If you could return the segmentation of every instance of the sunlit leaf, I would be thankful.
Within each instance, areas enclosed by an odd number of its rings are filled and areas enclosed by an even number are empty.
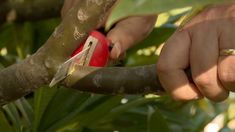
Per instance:
[[[165,25],[167,26],[163,26],[158,28],[154,28],[153,31],[149,34],[147,38],[146,38],[135,46],[130,49],[129,52],[135,52],[139,49],[146,48],[152,46],[158,46],[164,42],[173,34],[176,29],[177,28],[173,25]]]
[[[224,1],[218,0],[176,0],[178,1],[174,0],[120,0],[117,5],[114,9],[107,22],[106,27],[108,29],[117,21],[129,16],[137,15],[156,14],[167,11],[177,8],[179,8],[191,6],[203,6],[208,4],[212,4],[221,2],[232,1],[230,0],[222,0]]]

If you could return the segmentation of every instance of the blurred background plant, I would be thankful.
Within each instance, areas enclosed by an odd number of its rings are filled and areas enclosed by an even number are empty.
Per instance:
[[[3,106],[0,112],[0,132],[32,132],[42,132],[46,131],[51,132],[55,131],[62,132],[66,131],[84,132],[156,132],[156,131],[167,132],[172,131],[177,132],[188,131],[196,132],[200,131],[211,132],[220,131],[227,132],[235,130],[235,101],[233,95],[226,101],[222,103],[214,103],[204,99],[199,101],[183,103],[173,101],[167,96],[145,95],[121,95],[117,96],[105,95],[97,95],[88,93],[84,93],[61,87],[50,88],[45,86],[21,99]],[[143,0],[121,0],[110,17],[106,29],[117,20],[126,16],[140,14],[152,14],[158,12],[162,12],[159,16],[158,21],[152,33],[142,42],[128,51],[126,59],[121,65],[126,66],[133,66],[151,64],[157,63],[156,62],[162,46],[165,42],[177,28],[182,21],[193,13],[195,9],[199,9],[204,5],[210,3],[217,2],[220,0],[181,0],[180,2],[172,0],[151,0],[147,1]],[[59,16],[48,19],[33,21],[25,21],[17,22],[7,21],[0,25],[0,69],[20,61],[36,51],[47,39],[53,31],[56,26],[61,22]],[[26,0],[29,1],[37,1],[35,0]],[[24,3],[24,0],[19,1]]]

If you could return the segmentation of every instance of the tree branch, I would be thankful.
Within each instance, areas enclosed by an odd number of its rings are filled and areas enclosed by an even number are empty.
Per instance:
[[[59,65],[69,58],[74,49],[76,49],[79,45],[86,37],[88,33],[96,27],[99,23],[103,21],[105,13],[112,7],[116,0],[105,0],[101,1],[91,0],[85,0],[72,8],[48,40],[36,53],[17,64],[11,66],[0,71],[0,104],[15,100],[50,82],[56,71]],[[109,67],[105,68],[87,67],[76,66],[76,72],[68,77],[63,83],[64,86],[70,87],[82,91],[106,94],[143,94],[150,93],[159,94],[164,91],[159,82],[157,76],[155,65],[128,68],[122,67]]]
[[[151,93],[156,94],[160,94],[164,91],[157,77],[156,66],[154,65],[147,65],[149,66],[131,67],[111,67],[103,68],[87,67],[77,66],[75,72],[75,73],[68,77],[65,81],[65,85],[81,91],[85,91],[89,92],[107,94],[146,94]]]
[[[87,34],[99,24],[104,18],[105,13],[107,12],[116,1],[117,0],[105,0],[101,1],[89,0],[85,0],[74,6],[65,17],[59,26],[55,30],[54,32],[45,44],[33,55],[20,63],[11,66],[0,71],[0,103],[2,104],[19,98],[23,96],[37,88],[47,84],[50,82],[53,76],[59,65],[69,58],[74,49],[86,38]]]
[[[7,21],[7,17],[9,17],[10,13],[11,12],[12,12],[14,16],[12,16],[13,21],[21,22],[22,21],[34,21],[48,18],[61,16],[60,15],[60,11],[64,0],[39,0],[21,1],[3,0],[1,1],[0,2],[0,24],[1,24]]]

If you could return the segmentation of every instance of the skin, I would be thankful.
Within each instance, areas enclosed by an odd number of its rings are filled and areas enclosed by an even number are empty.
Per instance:
[[[223,49],[235,49],[235,39],[234,35],[235,27],[235,5],[228,5],[210,6],[204,10],[189,22],[181,29],[175,32],[172,36],[166,43],[160,55],[159,61],[157,63],[157,70],[161,84],[165,89],[175,100],[184,101],[200,99],[205,97],[213,101],[218,102],[225,100],[229,95],[229,91],[235,91],[235,56],[220,56],[219,51]],[[109,39],[114,43],[114,48],[112,49],[110,57],[113,59],[117,59],[124,54],[127,49],[131,47],[139,41],[145,38],[153,28],[156,20],[156,16],[138,16],[136,17],[129,17],[117,23],[114,28],[108,32],[107,37]],[[67,13],[73,4],[81,0],[65,0],[64,6],[62,10],[62,17]],[[184,71],[184,70],[190,67],[192,74],[193,82],[190,82]],[[104,21],[97,28],[103,25]]]
[[[229,5],[225,5],[213,6],[209,7],[203,11],[189,22],[183,29],[176,31],[172,37],[167,41],[161,53],[159,60],[157,64],[157,70],[159,74],[159,78],[161,83],[167,92],[176,100],[180,100],[184,101],[198,99],[205,97],[213,101],[218,102],[225,100],[228,96],[230,91],[235,91],[235,55],[223,56],[219,55],[219,51],[223,49],[235,49],[235,39],[234,35],[235,31],[235,5]],[[184,71],[187,67],[191,67],[192,77],[194,83],[190,82],[186,75]]]
[[[111,52],[110,57],[112,59],[118,59],[123,57],[125,53],[126,50],[131,47],[135,44],[142,40],[151,32],[154,27],[156,20],[157,16],[150,15],[152,16],[141,16],[129,17],[120,21],[107,33],[107,37],[114,45],[114,46]],[[67,13],[72,6],[73,5],[80,2],[82,0],[65,0],[64,5],[61,11],[62,17]],[[105,18],[104,22],[100,23],[97,28],[103,27],[106,20]],[[106,17],[106,19],[109,14],[108,12]]]

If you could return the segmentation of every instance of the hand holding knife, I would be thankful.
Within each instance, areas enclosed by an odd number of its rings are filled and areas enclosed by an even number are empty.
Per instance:
[[[56,73],[49,86],[49,87],[53,87],[54,86],[58,83],[65,79],[66,77],[70,75],[75,71],[74,66],[77,65],[85,66],[104,67],[108,63],[109,55],[109,48],[110,44],[109,42],[103,34],[97,31],[92,31],[84,43],[83,43],[72,53],[72,57],[63,63],[58,69]]]

